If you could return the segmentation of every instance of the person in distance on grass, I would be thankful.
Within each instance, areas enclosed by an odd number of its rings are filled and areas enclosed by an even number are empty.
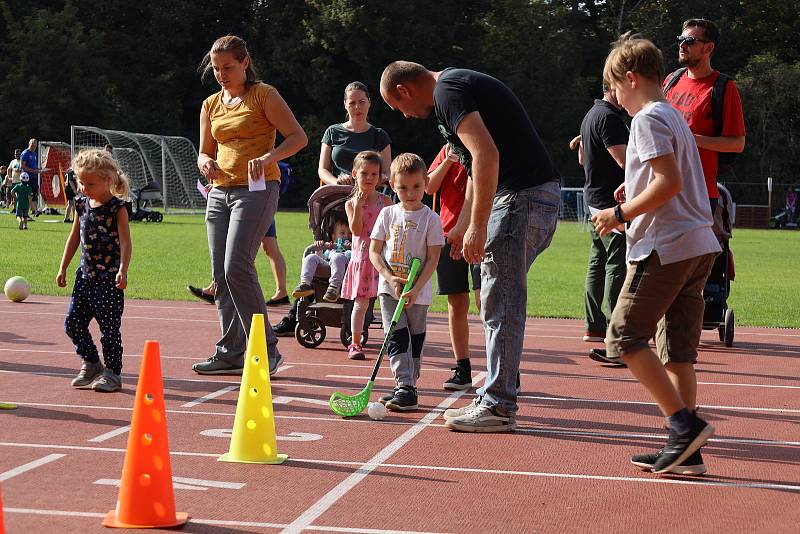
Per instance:
[[[637,465],[646,462],[652,471],[696,474],[706,471],[698,450],[714,432],[714,428],[693,413],[697,384],[694,368],[701,331],[704,306],[702,291],[716,254],[721,250],[713,231],[702,167],[693,134],[680,113],[665,101],[661,88],[664,69],[661,51],[648,40],[627,34],[617,41],[606,59],[603,77],[615,91],[619,102],[633,118],[626,155],[625,182],[617,191],[617,205],[598,212],[592,218],[597,234],[605,236],[626,223],[628,272],[608,327],[606,344],[609,357],[621,356],[633,374],[654,398],[670,427],[667,444],[655,454],[634,456],[632,462]],[[655,333],[659,355],[653,353],[648,343]]]
[[[32,192],[31,199],[32,215],[38,217],[40,213],[38,209],[38,203],[40,179],[39,173],[48,170],[39,168],[37,146],[38,148],[38,140],[33,138],[29,140],[28,148],[22,151],[19,158],[21,164],[22,170],[28,173],[30,178],[29,182]]]
[[[27,222],[29,218],[28,213],[32,195],[32,189],[30,185],[30,179],[28,173],[23,171],[20,177],[21,182],[11,187],[11,192],[14,196],[16,200],[15,207],[15,212],[19,225],[19,230],[28,230]]]
[[[380,274],[379,294],[384,332],[388,332],[396,306],[401,297],[406,298],[405,307],[388,342],[388,355],[396,386],[392,393],[379,399],[391,411],[408,411],[418,408],[417,381],[419,377],[426,332],[427,311],[432,301],[432,289],[431,278],[437,266],[441,248],[445,243],[441,220],[438,215],[422,203],[428,178],[424,161],[416,154],[402,153],[391,164],[390,185],[399,198],[399,203],[382,209],[372,230],[369,258]],[[409,292],[402,293],[414,258],[419,258],[421,264],[417,279]]]
[[[593,106],[586,114],[581,124],[580,135],[569,145],[573,150],[577,149],[579,162],[585,169],[584,201],[591,215],[598,211],[615,205],[614,192],[624,179],[625,152],[628,139],[628,129],[621,116],[622,109],[617,101],[615,91],[603,82],[603,99],[595,100]],[[626,271],[626,240],[623,232],[615,231],[603,237],[598,236],[592,225],[590,252],[584,290],[585,326],[584,341],[603,342],[606,335],[607,320],[614,308]],[[608,359],[605,349],[592,349],[589,356],[593,359],[608,363],[622,363],[620,359]],[[607,316],[603,309],[604,300],[609,311]]]
[[[213,279],[216,284],[215,302],[218,309],[222,334],[211,357],[191,367],[197,374],[242,374],[247,340],[253,314],[264,314],[269,368],[273,374],[283,360],[277,348],[277,339],[269,323],[266,304],[258,279],[255,263],[259,243],[274,220],[279,194],[280,173],[278,162],[298,152],[307,145],[307,137],[288,105],[275,88],[259,81],[244,40],[229,34],[216,40],[202,62],[203,75],[211,71],[222,89],[204,100],[200,114],[200,144],[197,166],[211,186],[207,199],[206,218]],[[275,146],[277,132],[283,136],[282,142]]]
[[[66,270],[79,246],[81,250],[80,265],[75,274],[75,282],[65,322],[65,330],[83,361],[80,371],[71,383],[77,388],[91,387],[96,392],[118,392],[122,386],[121,374],[123,349],[120,328],[124,307],[124,290],[127,286],[127,274],[131,257],[131,240],[125,201],[129,193],[128,180],[121,172],[112,155],[102,149],[88,149],[79,152],[72,164],[80,186],[80,193],[75,199],[75,217],[63,254],[56,280],[58,287],[65,287],[67,282]],[[105,367],[100,363],[98,352],[89,330],[89,323],[94,318],[102,333],[101,342]]]
[[[469,327],[468,316],[470,301],[470,284],[474,293],[476,306],[480,309],[480,264],[470,264],[463,258],[453,259],[450,253],[452,244],[446,243],[440,254],[437,267],[438,290],[440,295],[447,295],[448,305],[448,323],[452,349],[456,362],[456,367],[452,368],[453,375],[443,383],[443,389],[453,391],[469,389],[472,385],[469,349]],[[434,159],[428,170],[428,182],[425,192],[430,195],[438,195],[440,207],[439,211],[445,235],[454,227],[462,210],[470,210],[470,206],[464,205],[468,174],[453,146],[447,142]]]
[[[397,60],[386,67],[381,78],[381,95],[388,106],[401,112],[405,117],[426,118],[434,111],[444,138],[460,151],[461,161],[469,173],[465,202],[472,208],[462,210],[456,225],[448,233],[447,240],[451,245],[451,256],[481,264],[481,313],[486,339],[487,379],[471,405],[462,408],[445,410],[446,428],[469,432],[497,432],[514,430],[516,423],[518,374],[522,352],[526,317],[527,273],[536,258],[549,246],[556,228],[560,195],[559,176],[530,118],[516,95],[500,80],[476,71],[454,68],[434,72],[417,63]]]

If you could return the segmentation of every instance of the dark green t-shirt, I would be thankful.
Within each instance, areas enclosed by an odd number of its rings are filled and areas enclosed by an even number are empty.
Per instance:
[[[19,209],[24,210],[29,209],[30,199],[32,192],[30,185],[26,182],[22,182],[15,184],[11,190],[16,196],[16,204]]]
[[[364,132],[356,133],[349,131],[341,124],[334,124],[327,128],[322,138],[322,143],[332,147],[332,159],[333,163],[332,174],[337,177],[342,174],[350,175],[352,171],[353,160],[358,153],[367,150],[372,150],[380,153],[385,148],[391,144],[389,136],[383,129],[372,126]],[[389,171],[385,168],[384,173]]]

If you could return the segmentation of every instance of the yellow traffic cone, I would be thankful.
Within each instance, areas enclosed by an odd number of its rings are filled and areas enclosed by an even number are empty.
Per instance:
[[[277,453],[277,447],[264,322],[264,314],[253,314],[252,319],[238,401],[229,452],[219,457],[218,461],[267,464],[280,464],[287,459],[288,455]]]

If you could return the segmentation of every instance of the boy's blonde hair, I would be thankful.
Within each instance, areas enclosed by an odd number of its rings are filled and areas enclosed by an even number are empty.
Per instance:
[[[427,176],[427,168],[421,157],[413,153],[402,153],[393,160],[391,167],[390,179],[394,181],[397,174],[407,174],[422,173],[423,177]]]
[[[91,148],[83,150],[79,152],[72,162],[72,168],[80,181],[81,174],[88,172],[98,174],[105,177],[109,185],[109,189],[113,195],[127,201],[130,192],[128,179],[122,172],[113,156],[107,150]]]
[[[606,59],[603,71],[603,78],[605,82],[624,82],[626,78],[625,74],[629,71],[654,82],[660,85],[664,77],[663,57],[661,51],[650,41],[637,34],[626,32],[614,43],[610,52]]]

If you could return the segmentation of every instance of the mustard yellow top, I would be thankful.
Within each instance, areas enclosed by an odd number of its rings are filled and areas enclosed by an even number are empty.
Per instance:
[[[274,149],[276,137],[276,128],[267,118],[264,111],[268,94],[275,89],[269,85],[260,82],[250,86],[239,102],[232,106],[226,106],[222,100],[222,91],[209,96],[203,103],[203,108],[210,120],[212,136],[217,144],[216,161],[226,178],[212,182],[214,186],[233,186],[248,185],[248,161],[262,156]],[[280,181],[280,171],[276,161],[265,167],[265,180]]]

